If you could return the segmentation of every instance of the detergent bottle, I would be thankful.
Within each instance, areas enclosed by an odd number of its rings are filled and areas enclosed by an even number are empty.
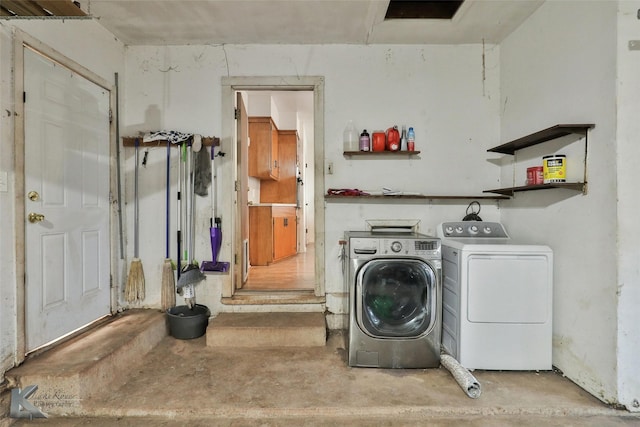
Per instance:
[[[397,126],[393,126],[392,128],[387,129],[386,134],[386,149],[389,151],[398,151],[400,148],[400,134]]]

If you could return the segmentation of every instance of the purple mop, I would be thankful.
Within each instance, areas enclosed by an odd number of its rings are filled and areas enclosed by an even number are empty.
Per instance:
[[[229,262],[219,262],[218,259],[222,241],[221,219],[215,216],[215,208],[212,208],[214,218],[211,219],[210,230],[210,237],[212,252],[212,261],[203,261],[201,264],[201,272],[227,272],[229,268]],[[215,148],[213,145],[211,148],[212,174],[215,183],[215,165],[214,156]],[[215,206],[215,186],[212,185],[213,206]],[[215,225],[213,222],[215,217]]]

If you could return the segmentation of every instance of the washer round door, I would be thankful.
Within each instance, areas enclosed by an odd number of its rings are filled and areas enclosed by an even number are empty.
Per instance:
[[[429,332],[436,321],[436,299],[437,279],[433,268],[423,260],[415,259],[374,259],[363,265],[358,272],[357,281],[356,311],[358,315],[358,323],[364,332],[374,337],[401,337],[408,338],[419,337]]]

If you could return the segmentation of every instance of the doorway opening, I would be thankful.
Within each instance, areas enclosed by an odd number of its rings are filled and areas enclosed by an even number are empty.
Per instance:
[[[234,113],[223,119],[223,135],[232,135],[235,196],[231,202],[234,226],[233,251],[236,262],[232,266],[231,282],[224,293],[230,297],[235,294],[304,293],[313,297],[324,296],[324,243],[318,236],[324,236],[323,197],[324,188],[323,147],[323,77],[230,77],[223,79],[223,108],[227,104]]]
[[[313,176],[314,165],[313,148],[313,91],[264,90],[266,91],[240,91],[245,109],[236,118],[246,113],[248,124],[248,138],[244,139],[245,132],[239,132],[239,165],[246,163],[246,168],[240,166],[240,191],[247,194],[248,218],[241,216],[249,224],[242,224],[243,229],[248,227],[248,235],[243,237],[243,251],[248,253],[248,262],[242,278],[241,289],[247,291],[313,291],[315,287],[314,243]]]

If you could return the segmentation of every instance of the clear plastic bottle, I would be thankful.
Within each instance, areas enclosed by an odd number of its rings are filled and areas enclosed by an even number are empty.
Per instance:
[[[343,148],[345,152],[352,151],[358,151],[358,134],[352,120],[349,120],[344,130],[343,135]]]
[[[403,151],[407,150],[407,143],[406,126],[402,125],[402,130],[400,142],[400,150]]]
[[[413,127],[409,127],[409,129],[407,135],[407,150],[410,151],[414,151],[415,149],[415,135]]]

